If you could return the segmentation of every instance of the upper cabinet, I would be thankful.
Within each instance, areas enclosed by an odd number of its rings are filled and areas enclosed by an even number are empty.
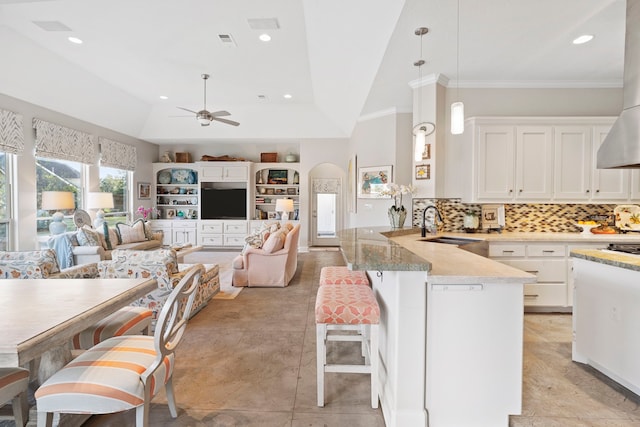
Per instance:
[[[249,178],[250,162],[201,162],[197,164],[200,166],[201,177],[201,181],[206,182],[215,182],[224,181],[237,182],[248,181]]]
[[[462,185],[462,201],[479,203],[498,202],[506,203],[531,202],[606,202],[617,203],[636,199],[640,193],[640,173],[634,177],[638,185],[631,185],[631,172],[627,170],[596,169],[597,151],[615,119],[611,118],[519,118],[472,118],[467,121],[470,148],[469,152],[455,163],[450,163],[467,182]]]
[[[299,220],[300,177],[297,163],[254,163],[255,181],[255,212],[254,219],[279,219],[280,212],[276,212],[276,203],[278,199],[292,199],[293,211],[289,215],[290,220]]]

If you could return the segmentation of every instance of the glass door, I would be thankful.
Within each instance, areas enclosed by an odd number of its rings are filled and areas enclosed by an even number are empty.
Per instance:
[[[312,196],[313,210],[312,238],[311,244],[314,246],[339,246],[339,240],[337,236],[340,206],[340,189],[339,180],[335,179],[313,179],[313,192]]]

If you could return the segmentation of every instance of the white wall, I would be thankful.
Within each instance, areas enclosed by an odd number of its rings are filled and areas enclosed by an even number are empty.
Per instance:
[[[157,146],[65,115],[5,95],[0,93],[0,109],[5,109],[23,115],[25,150],[21,155],[17,156],[16,181],[13,191],[15,197],[12,214],[16,232],[12,237],[13,250],[32,250],[38,248],[36,224],[37,199],[36,194],[36,173],[34,152],[35,142],[35,133],[32,127],[32,119],[35,117],[100,137],[104,137],[137,147],[138,166],[133,175],[133,184],[135,189],[138,181],[149,182],[152,175],[151,163],[157,160]],[[89,190],[97,190],[99,186],[97,168],[91,168],[89,180]],[[150,200],[140,201],[133,195],[131,208],[134,210],[143,203],[148,208],[151,204]]]

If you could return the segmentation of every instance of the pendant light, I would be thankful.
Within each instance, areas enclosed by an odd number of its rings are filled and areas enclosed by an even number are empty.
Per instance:
[[[451,133],[455,135],[463,134],[464,130],[464,104],[460,101],[456,101],[451,104]],[[459,99],[459,63],[460,19],[460,1],[458,0],[457,3],[457,26],[456,49],[456,99]]]
[[[435,124],[428,122],[421,122],[413,127],[413,134],[415,138],[414,159],[417,162],[422,161],[422,155],[424,151],[426,142],[426,137],[435,131]],[[418,113],[418,121],[421,121],[421,107],[422,103],[421,96],[422,72],[421,67],[426,63],[422,58],[422,36],[428,33],[428,28],[424,27],[419,27],[414,32],[414,34],[420,36],[420,59],[412,64],[418,67]]]

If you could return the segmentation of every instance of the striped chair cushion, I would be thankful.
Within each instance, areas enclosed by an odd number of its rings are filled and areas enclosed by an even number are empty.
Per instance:
[[[315,311],[315,315],[316,323],[339,324],[378,324],[380,313],[379,307],[372,290],[365,286],[335,285],[333,286],[323,286],[319,287],[316,300]]]
[[[349,270],[347,266],[329,266],[321,268],[320,280],[319,282],[320,286],[330,284],[345,284],[368,285],[370,284],[366,272],[364,271]]]
[[[17,368],[0,368],[0,404],[9,401],[21,393],[27,390],[29,379],[29,372],[27,369]]]
[[[144,404],[144,389],[140,376],[152,363],[156,355],[153,336],[121,336],[109,339],[93,347],[76,358],[51,377],[36,391],[37,407],[39,412],[90,413],[108,413],[124,411]],[[174,354],[165,358],[163,365],[150,380],[152,398],[166,384],[174,369]]]
[[[149,328],[152,320],[153,312],[147,308],[128,306],[119,310],[97,323],[77,334],[73,337],[72,344],[73,349],[88,349],[101,342],[109,338],[116,336],[141,334],[144,329]]]

